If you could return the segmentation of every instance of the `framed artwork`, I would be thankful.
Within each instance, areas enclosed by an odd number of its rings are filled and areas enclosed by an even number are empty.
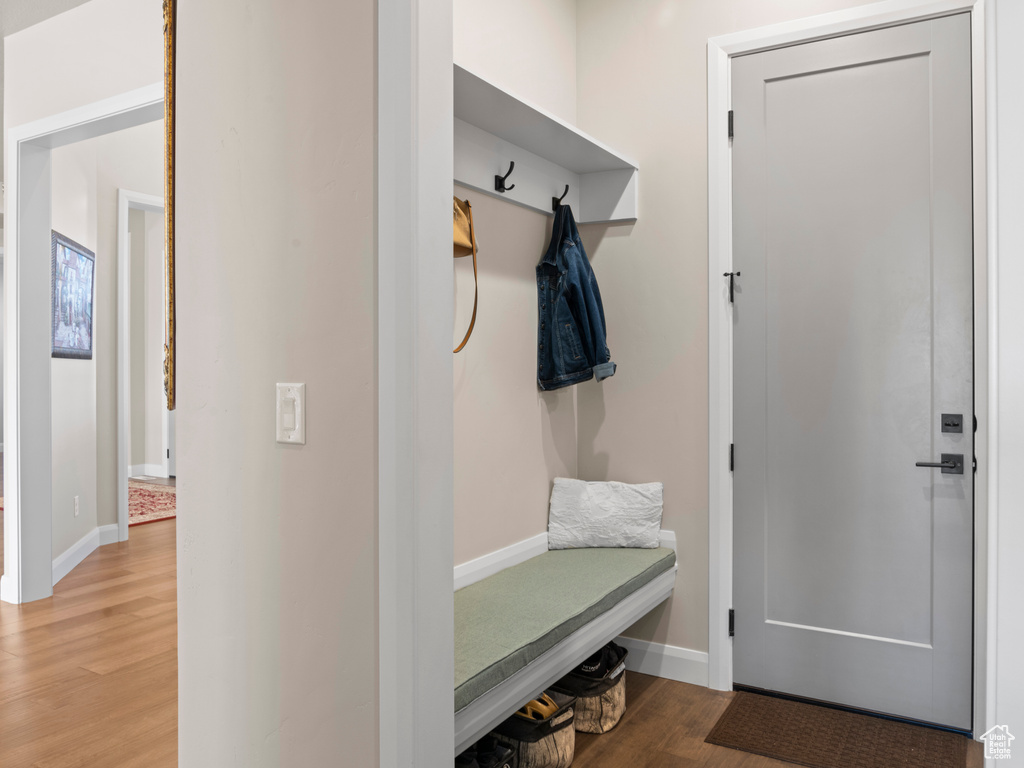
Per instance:
[[[51,266],[52,358],[92,359],[93,345],[93,317],[95,254],[83,246],[52,230],[51,237]]]

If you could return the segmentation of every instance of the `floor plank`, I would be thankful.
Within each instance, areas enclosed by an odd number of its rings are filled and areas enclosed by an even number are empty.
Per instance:
[[[4,768],[174,768],[177,763],[177,626],[175,548],[176,523],[173,519],[131,528],[129,541],[99,548],[54,588],[54,597],[21,606],[0,603],[0,765]]]
[[[635,673],[627,672],[627,709],[620,723],[610,733],[599,735],[576,733],[576,768],[796,768],[794,764],[705,743],[704,739],[725,709],[734,694]],[[981,768],[982,744],[970,741],[967,768]]]
[[[0,767],[9,768],[173,768],[177,763],[177,661],[175,520],[132,527],[129,542],[101,547],[56,586],[53,598],[20,607],[0,603]],[[577,733],[575,768],[786,768],[791,764],[708,744],[703,741],[733,695],[641,674],[627,673],[628,708],[621,722],[612,732],[599,736]],[[967,768],[982,768],[981,744],[971,743]],[[3,537],[0,525],[0,573],[3,565]]]

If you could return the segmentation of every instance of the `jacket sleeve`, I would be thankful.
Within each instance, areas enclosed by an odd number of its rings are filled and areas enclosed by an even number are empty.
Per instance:
[[[606,339],[606,322],[599,287],[593,271],[586,256],[582,254],[579,280],[574,286],[571,309],[576,320],[584,352],[597,380],[600,381],[613,375],[617,365],[611,361]]]

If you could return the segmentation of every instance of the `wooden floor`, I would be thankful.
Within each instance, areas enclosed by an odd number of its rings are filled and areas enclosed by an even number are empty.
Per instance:
[[[635,673],[627,672],[627,711],[617,727],[604,735],[576,734],[576,756],[572,768],[794,768],[794,764],[705,743],[705,738],[731,700],[733,693],[713,691],[700,687]],[[982,744],[969,741],[967,768],[982,768]]]
[[[177,763],[177,657],[175,520],[168,520],[131,528],[130,541],[101,547],[54,587],[54,597],[21,606],[0,603],[0,767],[9,768],[173,768]]]
[[[101,547],[56,586],[53,598],[21,606],[0,603],[0,768],[174,768],[177,763],[177,672],[175,520],[132,527],[129,542]],[[577,733],[575,768],[781,768],[792,764],[703,743],[733,694],[627,672],[627,712],[613,732],[598,736]],[[981,768],[981,744],[971,743],[967,768]],[[0,525],[0,569],[3,543]]]

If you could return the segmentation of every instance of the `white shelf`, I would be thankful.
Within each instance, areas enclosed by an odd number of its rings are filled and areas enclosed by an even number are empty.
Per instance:
[[[560,196],[568,183],[569,193],[564,202],[571,205],[579,222],[627,222],[636,220],[638,167],[634,162],[544,110],[536,107],[461,67],[454,65],[455,160],[454,177],[457,184],[551,215],[551,198]],[[504,175],[511,161],[515,161],[515,170],[507,181],[516,188],[503,194],[494,191],[494,175]]]

